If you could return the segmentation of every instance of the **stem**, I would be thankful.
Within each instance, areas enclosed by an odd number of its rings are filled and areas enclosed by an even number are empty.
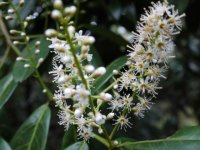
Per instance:
[[[119,128],[119,124],[116,124],[113,129],[109,137],[111,139],[112,139],[115,133],[116,133],[118,128]]]
[[[107,139],[110,146],[112,145],[112,143],[111,139],[110,139],[107,131],[105,127],[106,126],[101,125],[101,127]]]
[[[43,88],[44,89],[46,90],[46,94],[48,97],[49,101],[54,101],[53,96],[53,95],[46,85],[42,79],[42,78],[38,70],[35,71],[36,76],[35,76],[40,84]]]
[[[84,74],[82,70],[82,67],[77,57],[75,49],[72,43],[71,39],[67,30],[66,25],[64,25],[66,34],[66,39],[70,47],[71,52],[74,58],[74,60],[78,69],[79,75],[87,91],[88,89],[89,91],[89,87],[87,81],[84,76]],[[93,101],[91,97],[92,96],[89,96],[89,100],[90,106],[94,115],[95,115],[95,111]]]
[[[3,66],[10,51],[10,47],[8,46],[6,50],[4,55],[0,64],[0,71]]]
[[[109,147],[109,142],[108,144],[107,140],[100,136],[96,134],[94,134],[94,138],[103,144],[107,147]]]
[[[6,41],[9,46],[13,49],[15,53],[19,56],[21,55],[21,53],[17,47],[12,43],[10,36],[2,19],[1,13],[0,15],[0,27],[4,36],[5,36]]]
[[[102,91],[102,93],[104,93],[110,90],[119,80],[115,80],[115,81]]]

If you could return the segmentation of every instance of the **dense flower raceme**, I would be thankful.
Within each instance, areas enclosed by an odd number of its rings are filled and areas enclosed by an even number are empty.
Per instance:
[[[71,25],[67,25],[66,30],[62,23],[60,26],[63,36],[57,36],[58,31],[52,29],[46,30],[46,35],[53,35],[54,37],[48,39],[53,43],[48,47],[54,50],[55,56],[53,60],[53,71],[49,72],[54,76],[54,82],[56,82],[58,86],[58,90],[54,94],[56,105],[60,110],[58,115],[60,119],[59,125],[64,125],[66,131],[70,125],[77,125],[77,129],[79,136],[87,140],[94,135],[93,132],[93,128],[97,127],[100,134],[103,131],[101,127],[107,120],[113,120],[115,125],[119,128],[124,128],[131,127],[130,117],[132,112],[136,117],[143,117],[145,112],[150,109],[152,104],[151,100],[157,95],[157,90],[162,88],[158,85],[161,78],[166,78],[163,74],[167,67],[168,59],[173,58],[173,52],[174,44],[172,40],[173,36],[179,33],[182,25],[181,18],[185,16],[184,14],[179,16],[173,5],[168,5],[168,3],[153,3],[149,10],[145,10],[145,14],[141,16],[140,22],[138,23],[137,30],[134,34],[134,45],[128,46],[129,57],[125,71],[121,72],[113,69],[113,76],[115,80],[112,87],[104,92],[100,93],[96,95],[92,95],[90,90],[95,80],[106,72],[106,68],[102,67],[95,68],[91,63],[92,57],[89,53],[90,47],[95,41],[94,37],[87,35],[83,35],[82,31],[75,33],[75,27]],[[61,18],[68,12],[68,16],[74,14],[76,9],[73,5],[61,11],[56,9],[52,12],[52,16],[56,19]],[[101,106],[104,102],[109,104],[109,113],[104,114]]]

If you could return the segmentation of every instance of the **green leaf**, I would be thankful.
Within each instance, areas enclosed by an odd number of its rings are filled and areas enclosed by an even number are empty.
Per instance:
[[[93,56],[93,59],[91,60],[91,64],[95,66],[96,67],[102,66],[103,64],[103,62],[97,50],[94,46],[92,46],[90,52]]]
[[[142,141],[134,142],[126,142],[120,145],[123,150],[199,150],[200,146],[200,126],[196,126],[198,127],[191,127],[179,130],[172,136],[165,139],[155,140]]]
[[[65,132],[62,143],[61,150],[63,150],[67,147],[72,144],[76,141],[76,134],[75,127],[74,126],[70,126],[70,128]]]
[[[99,91],[107,81],[111,78],[113,74],[113,70],[119,70],[125,66],[127,60],[127,56],[123,56],[115,60],[108,66],[106,70],[107,70],[105,74],[97,79],[94,84],[92,91],[92,93],[96,93],[99,92]]]
[[[0,110],[3,106],[8,100],[14,91],[17,86],[17,84],[14,80],[13,76],[10,74],[6,75],[3,79],[0,80]]]
[[[31,51],[31,56],[36,64],[40,58],[41,58],[45,59],[48,55],[49,51],[48,44],[49,46],[49,42],[46,39],[42,38],[41,39],[37,39],[33,41],[30,43]],[[24,65],[28,63],[30,64],[29,62],[25,61],[16,61],[16,62],[13,68],[13,71],[12,71],[15,81],[20,81],[20,82],[26,79],[33,73],[35,69],[33,67],[25,68],[24,69]],[[40,51],[40,53],[39,54],[35,54],[35,48],[34,46],[36,41],[40,41],[41,43],[39,47]],[[22,53],[23,57],[24,58],[29,59],[30,57],[30,53],[27,48],[25,48]]]
[[[88,143],[83,142],[85,141],[79,141],[81,142],[77,142],[66,148],[63,150],[89,150],[89,148],[87,144]]]
[[[135,142],[135,140],[130,138],[125,137],[121,137],[116,139],[117,140],[119,144],[121,144],[125,142]]]
[[[50,119],[50,110],[48,106],[47,105],[43,105],[40,107],[32,113],[32,115],[23,123],[14,136],[11,141],[11,146],[13,149],[14,150],[44,150],[46,144],[49,127]]]
[[[9,145],[5,140],[0,137],[0,150],[11,150],[11,149]]]
[[[125,46],[130,43],[127,41],[121,36],[120,35],[113,32],[105,28],[103,28],[98,26],[90,25],[83,25],[83,27],[88,29],[92,31],[92,33],[94,33],[100,35],[100,36],[112,41],[120,46]]]

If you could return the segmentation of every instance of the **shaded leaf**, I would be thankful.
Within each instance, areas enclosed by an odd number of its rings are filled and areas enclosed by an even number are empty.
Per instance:
[[[165,139],[155,140],[142,141],[134,142],[126,142],[120,145],[123,150],[168,150],[199,150],[200,144],[200,128],[199,126],[197,127],[191,127],[179,130],[172,136]]]
[[[87,144],[88,143],[83,142],[85,141],[79,141],[81,142],[77,142],[66,148],[63,150],[89,150],[89,148]]]
[[[105,74],[97,79],[94,84],[93,86],[92,93],[96,93],[99,92],[99,91],[107,81],[111,78],[113,74],[113,70],[119,70],[123,67],[125,66],[127,60],[127,56],[122,56],[124,57],[121,57],[115,60],[108,66],[106,70],[107,70]]]
[[[127,41],[121,36],[120,35],[113,32],[105,28],[99,27],[100,26],[88,25],[84,25],[82,26],[92,31],[92,33],[94,33],[100,35],[102,37],[107,38],[107,39],[112,41],[120,46],[125,46],[130,43]]]
[[[31,51],[31,56],[33,59],[35,63],[36,65],[38,61],[41,58],[45,59],[47,56],[49,52],[48,43],[49,43],[46,39],[42,38],[41,39],[37,39],[33,41],[30,43]],[[26,79],[33,73],[35,69],[33,67],[25,68],[24,69],[24,65],[28,63],[27,61],[16,61],[16,62],[13,68],[13,71],[12,71],[15,81],[20,81],[20,82]],[[39,54],[35,54],[35,48],[34,46],[36,41],[40,41],[41,43],[39,47],[40,51],[40,53]],[[25,48],[22,53],[23,57],[24,58],[29,59],[30,55],[30,53],[27,48]]]
[[[46,144],[49,127],[50,119],[50,110],[48,106],[47,105],[43,105],[40,107],[32,113],[32,115],[23,123],[14,136],[11,141],[11,146],[13,149],[14,150],[44,150]]]
[[[125,137],[121,137],[116,139],[117,140],[119,144],[121,144],[125,142],[135,142],[135,140],[130,138]]]
[[[90,52],[93,56],[93,59],[91,60],[91,64],[95,66],[96,67],[102,66],[103,65],[103,61],[100,56],[97,50],[94,46],[92,46]]]
[[[14,91],[17,86],[17,84],[14,80],[13,76],[10,74],[6,75],[3,79],[0,80],[0,110],[3,106],[8,100]]]
[[[61,150],[63,150],[67,147],[72,144],[76,141],[76,134],[75,127],[74,126],[70,126],[70,128],[65,132],[62,143]]]
[[[0,137],[0,150],[11,150],[11,149],[9,145],[5,140]]]

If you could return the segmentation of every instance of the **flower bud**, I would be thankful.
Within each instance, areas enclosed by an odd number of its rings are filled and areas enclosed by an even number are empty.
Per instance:
[[[35,51],[35,54],[39,54],[40,52],[39,48],[38,50],[37,48]]]
[[[100,67],[98,68],[94,71],[93,75],[96,77],[100,76],[106,73],[106,68],[104,67]]]
[[[101,93],[100,96],[100,98],[106,101],[110,101],[112,99],[112,95],[108,93]]]
[[[30,64],[26,64],[25,63],[24,68],[29,68],[30,66]]]
[[[14,9],[8,9],[8,13],[11,14],[15,13],[14,12]]]
[[[54,29],[48,29],[45,31],[45,35],[48,37],[53,37],[57,35],[57,31]]]
[[[44,60],[44,58],[39,58],[38,63],[39,64],[41,64]]]
[[[8,20],[12,20],[13,18],[13,16],[8,16],[10,15],[4,17],[6,18],[4,19]]]
[[[118,145],[120,143],[116,140],[112,143],[114,143],[114,145]]]
[[[35,44],[35,46],[39,46],[41,42],[40,41],[36,41]]]
[[[24,4],[24,0],[20,0],[19,3],[20,6],[23,6]]]
[[[115,89],[119,88],[118,87],[118,84],[116,84],[112,87]]]
[[[103,133],[103,130],[100,128],[98,128],[98,133],[101,134]]]
[[[86,65],[85,67],[85,71],[88,73],[93,73],[95,69],[93,65]]]
[[[57,9],[62,9],[63,8],[63,4],[62,0],[55,0],[53,4],[54,8]]]
[[[112,119],[113,118],[115,114],[112,112],[107,115],[107,119]]]
[[[19,43],[19,41],[13,41],[14,46],[15,45],[18,45]]]
[[[67,16],[73,17],[76,12],[76,10],[77,10],[75,6],[68,6],[70,7],[66,7],[64,10],[64,14]]]
[[[70,38],[72,38],[74,36],[75,30],[74,26],[70,26],[67,28]]]
[[[84,46],[85,45],[90,45],[94,43],[95,42],[95,38],[92,36],[87,36],[89,37],[85,37],[82,42]]]
[[[16,34],[21,33],[19,31],[15,30],[10,30],[10,34]]]
[[[17,56],[16,61],[21,61],[25,59],[22,57],[18,57]]]
[[[53,10],[51,13],[51,17],[54,19],[58,19],[62,18],[62,15],[60,11],[58,10]]]
[[[83,113],[83,109],[81,108],[77,108],[74,112],[75,117],[80,117]]]
[[[119,72],[117,70],[113,70],[113,75],[117,75]]]
[[[105,123],[105,119],[106,117],[100,113],[98,111],[95,116],[95,122],[99,125],[101,125]]]
[[[1,6],[9,4],[8,2],[0,2],[0,6]]]
[[[25,29],[28,25],[28,22],[26,21],[23,22],[24,24]]]

